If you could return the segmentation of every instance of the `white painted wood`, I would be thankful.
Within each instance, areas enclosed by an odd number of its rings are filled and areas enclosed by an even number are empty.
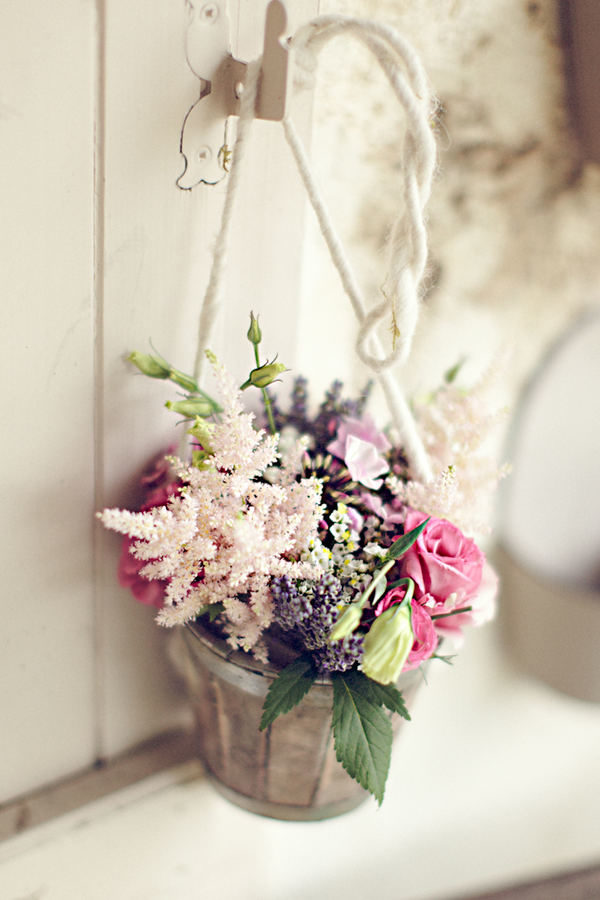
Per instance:
[[[89,3],[28,1],[3,7],[0,16],[2,42],[0,91],[2,284],[5,345],[1,356],[7,427],[3,444],[4,628],[0,661],[0,705],[5,738],[0,747],[0,802],[113,754],[184,719],[186,710],[166,659],[167,634],[154,624],[152,611],[137,605],[115,580],[120,539],[104,532],[92,519],[95,507],[135,502],[137,477],[146,461],[169,442],[175,420],[161,405],[172,392],[133,373],[124,358],[132,348],[147,349],[149,340],[182,368],[191,369],[195,352],[195,331],[225,186],[182,192],[174,185],[183,168],[178,139],[184,114],[197,96],[198,82],[184,60],[185,4],[166,0]],[[251,361],[244,335],[250,308],[262,314],[267,350],[293,365],[302,239],[302,195],[277,126],[260,124],[251,154],[232,244],[226,311],[213,347],[242,377]],[[254,56],[262,44],[263,1],[233,5],[236,50]],[[316,0],[289,0],[293,26],[316,11]],[[94,546],[97,572],[96,593],[93,584]]]
[[[174,185],[184,166],[177,147],[184,114],[197,96],[198,82],[186,63],[183,51],[186,21],[183,7],[166,0],[121,2],[108,0],[106,18],[105,245],[104,328],[104,495],[107,505],[125,505],[133,499],[132,487],[144,463],[172,439],[174,416],[160,406],[174,392],[168,387],[134,375],[123,359],[131,349],[148,350],[150,339],[165,357],[191,372],[195,353],[197,321],[226,183],[181,191]],[[236,214],[222,314],[212,347],[243,381],[253,360],[245,336],[250,308],[261,315],[267,352],[293,366],[303,234],[303,196],[278,124],[257,122]],[[154,625],[152,611],[139,607],[115,582],[119,538],[98,533],[101,550],[99,613],[103,666],[102,676],[101,753],[111,755],[180,719],[185,710],[164,655],[168,633]],[[256,56],[261,50],[264,1],[231,5],[235,51],[242,59]],[[316,12],[316,0],[292,0],[289,5],[292,26]],[[310,120],[305,111],[301,124],[305,134]]]
[[[93,251],[94,80],[95,56],[93,3],[29,1],[17,4],[3,4],[0,13],[0,193],[3,214],[0,218],[0,319],[3,339],[0,364],[3,398],[3,434],[0,446],[2,477],[2,636],[0,640],[0,801],[87,765],[93,757],[94,706],[92,606],[93,418]]]
[[[218,327],[218,339],[227,362],[243,375],[250,358],[244,337],[250,309],[261,316],[264,344],[261,349],[271,358],[276,354],[290,369],[295,366],[297,351],[297,326],[300,316],[299,297],[304,245],[305,197],[279,122],[255,121],[245,164],[245,175],[238,199],[231,238],[228,274],[225,287],[226,311]],[[263,36],[262,27],[267,0],[240,0],[231,6],[234,31],[233,52],[237,59],[247,60],[256,58],[262,51]],[[289,33],[318,13],[318,0],[287,0]],[[311,98],[305,94],[294,105],[294,117],[301,134],[308,140],[310,132]]]

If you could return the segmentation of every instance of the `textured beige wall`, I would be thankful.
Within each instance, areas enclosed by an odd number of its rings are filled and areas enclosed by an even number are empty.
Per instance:
[[[556,1],[541,0],[322,0],[321,11],[373,17],[397,27],[419,50],[440,105],[437,120],[439,170],[429,208],[430,260],[426,299],[411,363],[403,375],[410,389],[430,384],[463,354],[469,357],[464,376],[475,376],[494,352],[510,347],[513,352],[506,376],[510,403],[515,401],[515,391],[549,344],[584,307],[600,301],[600,167],[582,162],[580,149],[571,131]],[[383,273],[382,242],[399,200],[398,149],[402,125],[390,91],[372,58],[348,38],[337,39],[322,56],[316,99],[315,161],[321,182],[364,283],[376,290]],[[332,332],[350,341],[355,328],[324,256],[317,248],[308,280],[308,292],[320,305],[314,305],[308,335],[324,359]],[[326,339],[314,331],[315,316],[325,324]],[[323,309],[323,293],[328,294],[328,312]],[[335,366],[324,362],[327,373],[333,375]]]

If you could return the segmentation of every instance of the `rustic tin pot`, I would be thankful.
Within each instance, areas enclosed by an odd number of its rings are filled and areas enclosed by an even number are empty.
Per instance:
[[[185,679],[197,724],[199,754],[216,788],[230,801],[254,813],[285,820],[317,820],[333,817],[354,809],[369,796],[345,771],[336,760],[331,730],[332,686],[329,680],[318,680],[300,704],[288,713],[280,717],[264,732],[259,729],[265,695],[279,672],[293,657],[285,644],[273,640],[269,646],[270,664],[259,663],[248,654],[233,649],[201,625],[194,623],[183,629],[186,660],[180,667]],[[417,670],[403,674],[398,684],[408,702],[422,678]],[[395,714],[393,723],[395,732],[403,720]]]

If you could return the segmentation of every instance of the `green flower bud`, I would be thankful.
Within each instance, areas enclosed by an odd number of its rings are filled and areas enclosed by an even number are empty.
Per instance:
[[[205,470],[213,467],[214,465],[211,454],[207,453],[202,450],[194,450],[192,453],[192,466],[201,470]]]
[[[186,374],[175,368],[171,367],[169,371],[169,379],[181,387],[186,391],[193,394],[199,393],[199,388],[194,378]]]
[[[276,380],[278,375],[287,370],[283,363],[272,362],[263,365],[252,370],[246,382],[241,387],[242,391],[251,385],[262,389],[265,388]]]
[[[330,642],[340,640],[348,636],[355,631],[359,624],[362,616],[362,604],[353,604],[345,609],[336,622],[329,636]]]
[[[256,346],[261,342],[262,338],[262,333],[258,323],[258,319],[254,315],[252,311],[250,314],[251,321],[249,329],[247,333],[247,337],[250,342]]]
[[[128,357],[128,360],[134,364],[142,373],[150,377],[162,379],[166,379],[170,377],[171,370],[168,364],[163,360],[158,357],[138,352],[133,350]]]
[[[190,393],[199,393],[199,389],[194,378],[171,366],[167,361],[160,357],[134,351],[129,355],[128,360],[135,364],[142,373],[148,376],[161,379],[169,379]]]
[[[364,648],[361,663],[364,674],[382,684],[395,683],[401,673],[414,642],[414,637],[411,621],[411,609],[409,604],[401,605],[392,605],[376,618],[364,640]]]
[[[169,409],[184,416],[185,418],[204,417],[212,415],[215,410],[214,404],[203,397],[189,397],[183,400],[174,402],[170,401],[165,402],[165,406]]]
[[[214,430],[214,426],[204,421],[200,416],[196,416],[194,424],[188,431],[189,434],[196,438],[196,439],[203,449],[204,454],[208,455],[214,452],[211,442]]]

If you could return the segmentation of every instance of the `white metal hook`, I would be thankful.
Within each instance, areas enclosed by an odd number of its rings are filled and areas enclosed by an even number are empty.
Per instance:
[[[200,95],[185,117],[181,132],[180,149],[187,165],[176,183],[180,188],[188,190],[200,183],[215,184],[224,178],[227,170],[227,118],[239,114],[239,102],[248,64],[235,59],[231,52],[230,25],[224,0],[205,2],[187,0],[191,12],[186,37],[186,53],[189,66],[201,82]],[[266,14],[260,84],[256,102],[255,117],[276,121],[284,118],[287,91],[288,71],[288,51],[281,40],[287,25],[287,13],[281,0],[270,0]]]

